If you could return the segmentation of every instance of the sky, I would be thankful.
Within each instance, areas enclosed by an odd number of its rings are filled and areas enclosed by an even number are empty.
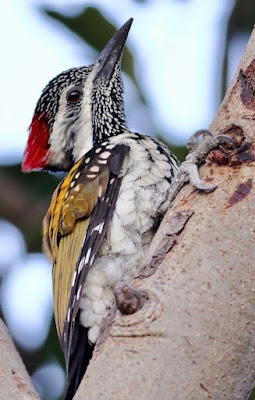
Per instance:
[[[93,0],[89,2],[78,0],[71,6],[73,0],[51,0],[47,5],[61,12],[68,10],[75,14],[85,6],[97,6],[118,28],[132,16],[134,20],[127,42],[136,60],[135,66],[136,76],[148,98],[150,103],[150,115],[146,114],[142,105],[138,100],[138,94],[129,79],[125,77],[126,102],[130,126],[135,130],[154,135],[151,127],[156,127],[162,136],[183,144],[195,130],[208,127],[219,105],[220,99],[219,75],[222,61],[217,52],[220,43],[224,43],[226,23],[233,5],[233,0],[215,0],[211,2],[202,0],[149,0],[147,5],[130,0],[117,0]],[[0,70],[2,94],[0,98],[1,119],[0,132],[0,164],[7,163],[20,162],[27,138],[27,129],[31,121],[36,102],[47,82],[60,72],[71,67],[89,64],[95,61],[97,53],[68,31],[41,14],[38,8],[43,4],[38,0],[12,0],[1,3],[2,18],[0,26],[2,60],[0,64]],[[52,314],[51,267],[43,254],[27,254],[22,234],[10,223],[0,220],[0,273],[9,269],[3,280],[0,293],[3,312],[14,337],[24,348],[33,350],[39,347],[47,336]],[[64,373],[53,359],[51,364],[43,365],[34,375],[35,386],[49,399],[55,400],[64,388]],[[236,38],[230,46],[230,66],[228,72],[228,81],[232,78],[248,38],[243,35]],[[45,384],[53,372],[59,378],[55,380],[55,392],[51,391],[51,395],[45,393]],[[137,103],[136,113],[132,104]],[[14,250],[10,252],[10,244]]]

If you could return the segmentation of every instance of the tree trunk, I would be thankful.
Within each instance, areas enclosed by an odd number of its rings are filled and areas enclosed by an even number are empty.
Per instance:
[[[14,345],[7,329],[4,324],[0,318],[0,400],[39,400],[39,397],[32,385],[30,378],[20,357]]]
[[[255,122],[255,30],[252,35],[233,81],[217,114],[209,129],[214,134],[225,133],[235,138],[239,146],[237,154],[226,154],[219,150],[212,152],[210,157],[211,163],[203,166],[200,171],[205,183],[219,185],[213,193],[205,194],[192,189],[191,185],[186,185],[174,201],[154,239],[139,278],[135,281],[136,288],[147,296],[142,308],[132,315],[122,315],[118,309],[108,320],[108,327],[105,331],[75,397],[76,400],[128,400],[132,399],[161,400],[190,400],[213,399],[242,400],[247,399],[254,383],[255,369],[255,266],[254,258],[255,226],[255,205],[253,180],[255,155],[254,148]]]

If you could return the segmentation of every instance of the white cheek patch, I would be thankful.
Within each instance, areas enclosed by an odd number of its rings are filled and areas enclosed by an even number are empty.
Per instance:
[[[62,93],[59,100],[59,105],[58,110],[55,117],[55,122],[54,122],[50,139],[50,148],[52,155],[52,163],[57,164],[61,164],[65,158],[65,150],[67,138],[65,129],[66,123],[65,111],[66,109],[66,95],[68,88],[66,88]]]
[[[92,121],[91,108],[91,101],[93,85],[93,81],[97,70],[97,65],[96,63],[93,69],[87,78],[84,85],[83,92],[83,98],[80,116],[79,121],[80,128],[77,132],[76,140],[75,143],[75,147],[73,151],[74,161],[76,162],[87,152],[93,147]]]

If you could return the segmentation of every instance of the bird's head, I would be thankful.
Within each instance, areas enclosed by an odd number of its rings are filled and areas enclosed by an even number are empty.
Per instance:
[[[123,49],[133,19],[129,19],[115,34],[108,43],[95,63],[87,67],[76,68],[68,70],[60,74],[48,83],[37,103],[32,121],[29,130],[29,136],[24,154],[24,159],[22,165],[22,171],[27,172],[38,170],[67,171],[88,151],[95,145],[112,136],[122,133],[125,129],[125,120],[124,105],[122,96],[123,92],[120,67]]]

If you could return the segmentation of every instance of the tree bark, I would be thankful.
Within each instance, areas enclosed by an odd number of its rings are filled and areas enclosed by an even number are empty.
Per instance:
[[[214,134],[228,134],[235,139],[239,147],[235,154],[226,153],[216,149],[210,156],[211,163],[203,166],[199,172],[206,183],[219,185],[215,192],[208,194],[200,193],[187,184],[178,195],[155,236],[141,271],[141,277],[135,280],[136,289],[145,294],[143,306],[135,314],[125,315],[114,309],[105,324],[105,329],[74,400],[112,400],[116,399],[179,400],[215,399],[240,400],[247,399],[254,383],[255,371],[255,271],[254,253],[255,233],[254,169],[255,153],[254,149],[255,121],[255,32],[254,30],[232,83],[216,116],[209,129]]]
[[[9,333],[2,320],[0,318],[0,400],[38,400],[39,397],[34,388],[31,381],[29,376],[21,359],[13,343]]]

